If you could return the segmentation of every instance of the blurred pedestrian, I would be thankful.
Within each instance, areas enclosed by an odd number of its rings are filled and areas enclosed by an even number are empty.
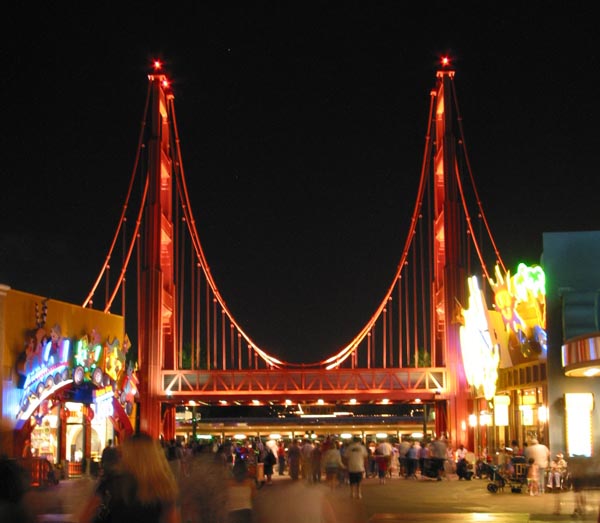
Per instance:
[[[103,450],[101,456],[101,463],[102,475],[107,474],[111,472],[117,464],[120,458],[119,454],[119,450],[114,444],[113,439],[107,439],[107,446]]]
[[[528,459],[527,480],[528,492],[530,496],[537,496],[539,493],[540,477],[539,468],[535,461],[532,457]]]
[[[312,478],[312,482],[317,483],[321,483],[321,472],[322,452],[320,442],[316,441],[311,456],[311,464]]]
[[[285,446],[282,440],[278,445],[277,450],[278,469],[278,473],[280,476],[284,475],[286,462],[286,455]]]
[[[289,474],[292,480],[298,480],[299,476],[300,465],[301,455],[301,451],[299,446],[296,440],[292,440],[288,449],[288,460]]]
[[[312,453],[314,446],[311,440],[306,439],[303,444],[301,448],[301,473],[303,478],[306,482],[311,483],[312,481]]]
[[[168,461],[171,468],[176,479],[179,480],[181,476],[184,457],[184,451],[180,440],[173,439],[168,443],[166,452]]]
[[[339,471],[345,468],[337,442],[332,441],[329,447],[322,455],[322,466],[325,471],[326,481],[332,490],[335,489],[339,481]]]
[[[232,468],[225,464],[222,456],[213,452],[207,445],[203,450],[198,451],[189,461],[188,473],[180,480],[180,500],[182,521],[186,523],[225,523],[227,519],[227,507],[226,507],[228,491],[226,487],[230,479]]]
[[[277,459],[271,448],[267,446],[266,451],[264,458],[264,473],[266,477],[266,484],[271,486],[272,482],[272,477],[274,470],[274,466],[277,461]]]
[[[236,457],[236,460],[232,470],[232,479],[229,484],[227,491],[227,500],[226,504],[227,510],[227,523],[251,523],[253,518],[253,501],[256,491],[256,483],[253,479],[249,477],[248,469],[244,460]]]
[[[79,518],[80,523],[96,523],[104,520],[113,523],[130,523],[141,520],[145,523],[180,523],[179,496],[179,489],[162,447],[158,442],[145,433],[138,433],[124,440],[121,446],[121,456],[118,464],[111,473],[103,476],[96,489]]]
[[[544,494],[545,490],[546,476],[546,472],[548,468],[551,455],[548,447],[536,439],[532,439],[525,452],[525,456],[529,461],[529,458],[533,458],[539,470],[539,493]]]
[[[344,455],[346,456],[350,487],[350,493],[351,497],[361,499],[362,497],[361,485],[363,477],[365,473],[365,467],[368,462],[369,457],[369,453],[359,437],[355,437],[352,443],[347,448]]]
[[[418,441],[414,441],[412,445],[409,448],[406,455],[406,478],[417,479],[416,472],[417,474],[418,465],[420,457],[420,451],[421,447]],[[424,468],[421,472],[423,473]]]
[[[16,460],[3,457],[0,460],[0,521],[9,523],[34,523],[35,518],[31,511],[29,506],[24,502],[24,497],[29,487],[25,470],[20,466]]]
[[[440,482],[445,474],[445,464],[447,459],[448,453],[448,448],[445,439],[442,437],[438,437],[432,441],[431,446],[431,457],[433,468],[436,472],[436,479]]]

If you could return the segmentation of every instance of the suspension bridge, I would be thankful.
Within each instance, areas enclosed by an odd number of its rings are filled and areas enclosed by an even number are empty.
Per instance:
[[[465,377],[459,335],[461,306],[467,303],[467,276],[478,272],[488,281],[494,265],[506,272],[482,207],[471,168],[455,86],[455,71],[445,62],[436,73],[428,107],[426,131],[418,189],[397,270],[368,321],[357,329],[354,337],[319,360],[293,364],[271,354],[267,348],[259,346],[232,313],[217,286],[204,251],[188,189],[175,109],[175,95],[159,63],[148,77],[148,89],[133,169],[118,225],[104,263],[83,305],[137,317],[140,427],[156,436],[173,433],[175,406],[188,403],[267,402],[278,404],[323,401],[337,404],[394,402],[427,404],[435,413],[436,434],[446,433],[452,440],[468,441],[465,427],[472,393]]]

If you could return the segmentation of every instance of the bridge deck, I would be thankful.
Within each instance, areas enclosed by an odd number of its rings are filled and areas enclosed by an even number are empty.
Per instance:
[[[338,369],[330,370],[318,369],[296,370],[267,369],[257,370],[215,370],[207,371],[185,370],[163,370],[161,378],[164,393],[166,397],[201,397],[207,399],[246,396],[263,397],[272,397],[317,396],[326,395],[331,398],[366,397],[370,399],[377,395],[391,399],[431,399],[436,395],[441,400],[446,392],[447,380],[447,368],[380,368],[378,369]]]

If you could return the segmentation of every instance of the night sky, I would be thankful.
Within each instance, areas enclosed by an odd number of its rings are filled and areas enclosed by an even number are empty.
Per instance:
[[[131,174],[152,58],[164,59],[173,87],[184,166],[202,245],[220,291],[239,324],[263,348],[289,361],[313,361],[333,354],[362,328],[390,285],[399,260],[417,194],[431,89],[440,56],[450,54],[456,70],[456,86],[471,163],[483,206],[505,264],[514,270],[518,261],[540,262],[543,232],[599,230],[597,156],[600,149],[600,110],[596,98],[600,41],[593,4],[558,2],[438,2],[420,6],[399,2],[289,2],[199,3],[194,9],[147,3],[102,3],[102,10],[73,2],[14,8],[4,22],[15,30],[2,34],[2,103],[0,221],[0,281],[16,289],[81,304],[97,276],[116,228]]]

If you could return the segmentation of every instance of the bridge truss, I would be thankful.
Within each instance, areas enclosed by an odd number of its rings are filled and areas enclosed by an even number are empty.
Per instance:
[[[138,317],[138,360],[140,380],[140,426],[154,435],[172,436],[174,406],[188,402],[247,401],[312,401],[318,399],[333,402],[363,401],[429,402],[436,410],[436,432],[469,441],[464,429],[470,399],[463,368],[458,332],[460,321],[457,311],[465,303],[466,275],[480,272],[488,279],[490,262],[504,267],[492,237],[472,175],[454,84],[454,71],[444,67],[437,72],[435,88],[431,92],[422,165],[416,201],[396,273],[373,314],[352,340],[340,347],[333,347],[329,356],[319,361],[299,364],[283,361],[255,343],[230,311],[213,278],[200,239],[186,183],[173,96],[167,77],[159,69],[149,76],[148,92],[134,167],[121,218],[105,262],[83,306],[91,306],[100,284],[105,283],[105,312],[121,305],[120,314]],[[120,273],[111,274],[119,244],[124,246]],[[134,288],[135,304],[127,303],[126,282]],[[127,230],[128,223],[135,223],[133,230]],[[124,276],[135,271],[136,278]]]

